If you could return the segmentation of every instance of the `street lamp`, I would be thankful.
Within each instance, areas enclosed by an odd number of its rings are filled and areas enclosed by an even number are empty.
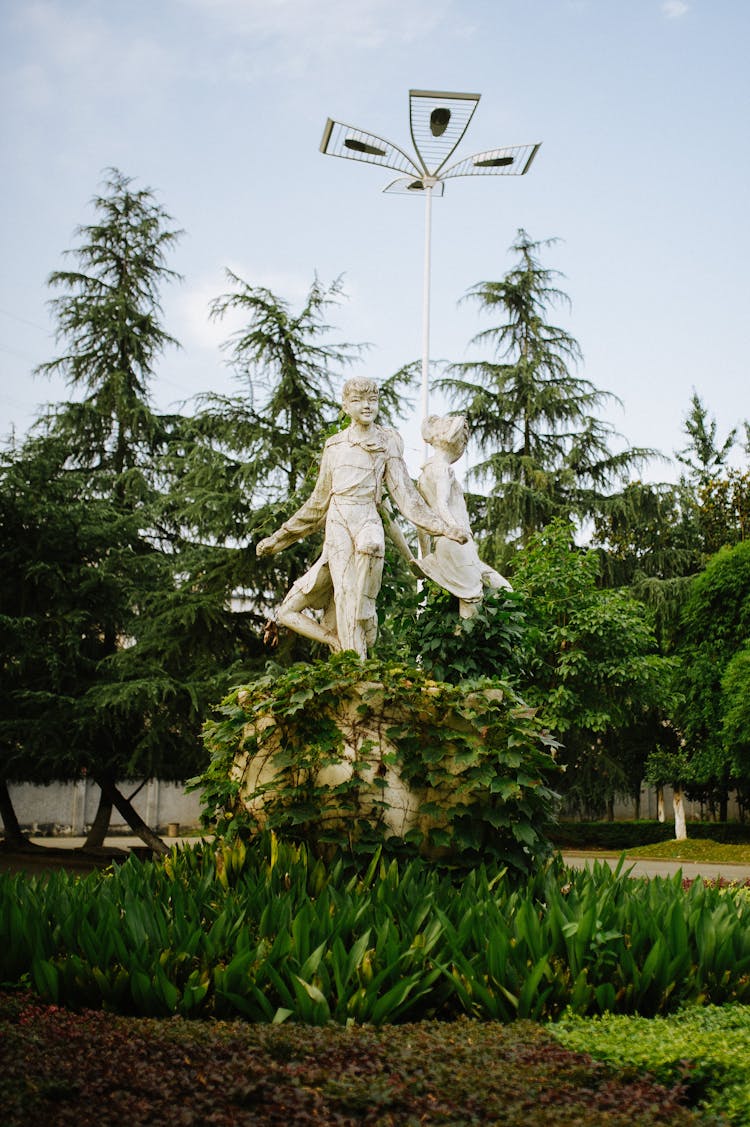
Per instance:
[[[428,415],[429,395],[430,273],[431,269],[431,208],[433,194],[444,195],[444,181],[453,177],[474,175],[523,175],[528,171],[541,143],[487,150],[462,159],[446,168],[446,164],[464,136],[480,98],[479,94],[411,90],[409,94],[410,129],[416,160],[384,138],[328,118],[319,150],[325,154],[383,166],[401,172],[401,176],[387,185],[384,192],[418,195],[424,193],[426,206],[425,224],[423,311],[422,384],[421,395],[423,418]]]

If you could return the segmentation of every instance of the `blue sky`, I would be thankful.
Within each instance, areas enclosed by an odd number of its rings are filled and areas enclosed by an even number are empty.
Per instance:
[[[682,444],[682,423],[694,388],[717,418],[721,434],[750,414],[746,332],[750,300],[749,147],[750,95],[750,4],[745,0],[383,0],[0,0],[0,148],[4,173],[0,190],[0,435],[26,429],[40,403],[66,397],[65,387],[30,375],[35,365],[56,356],[45,279],[75,242],[74,227],[93,218],[89,204],[110,165],[152,189],[185,233],[170,264],[186,277],[163,293],[166,327],[184,346],[162,358],[152,394],[163,409],[203,391],[238,390],[218,348],[229,328],[208,322],[208,301],[225,290],[225,267],[297,304],[316,273],[325,283],[342,274],[348,299],[333,315],[339,340],[372,342],[360,370],[379,378],[420,355],[424,212],[419,199],[381,194],[390,177],[386,170],[322,156],[317,150],[328,115],[409,146],[408,89],[481,92],[482,98],[459,154],[538,140],[543,145],[527,177],[454,179],[433,208],[432,356],[449,360],[467,359],[469,337],[490,323],[458,300],[474,282],[499,279],[512,263],[506,251],[520,226],[536,239],[559,237],[544,262],[560,271],[573,308],[556,314],[584,350],[580,373],[623,400],[605,415],[632,445],[656,447],[669,455]],[[406,427],[411,464],[418,465],[419,443],[414,423]],[[653,464],[646,477],[674,478],[675,468]]]

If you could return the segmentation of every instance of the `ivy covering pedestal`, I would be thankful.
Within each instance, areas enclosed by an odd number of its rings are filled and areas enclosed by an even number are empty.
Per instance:
[[[550,851],[545,832],[554,816],[556,797],[548,781],[558,771],[554,759],[555,742],[511,686],[494,678],[453,685],[432,679],[415,667],[394,662],[362,661],[350,652],[319,662],[299,664],[279,674],[270,674],[232,692],[221,705],[220,718],[207,724],[204,737],[213,759],[203,780],[206,817],[216,824],[219,833],[271,829],[321,848],[333,845],[366,851],[378,845],[447,857],[495,858],[523,871]]]

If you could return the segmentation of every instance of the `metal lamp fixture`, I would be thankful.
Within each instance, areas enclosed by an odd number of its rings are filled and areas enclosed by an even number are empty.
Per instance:
[[[423,418],[428,415],[429,395],[430,271],[431,267],[431,207],[433,194],[443,196],[446,180],[460,176],[481,175],[523,175],[528,171],[541,143],[521,145],[489,150],[466,157],[445,167],[464,136],[480,99],[479,94],[411,90],[409,94],[410,130],[416,157],[411,156],[390,142],[378,136],[328,118],[319,150],[325,154],[383,166],[403,174],[387,185],[383,191],[415,195],[424,192],[426,204],[423,309],[422,394]]]

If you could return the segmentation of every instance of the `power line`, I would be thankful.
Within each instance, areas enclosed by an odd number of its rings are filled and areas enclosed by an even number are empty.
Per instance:
[[[36,323],[25,318],[19,316],[7,310],[0,308],[0,313],[20,323],[33,327],[46,334],[50,332],[49,327],[43,327]]]

